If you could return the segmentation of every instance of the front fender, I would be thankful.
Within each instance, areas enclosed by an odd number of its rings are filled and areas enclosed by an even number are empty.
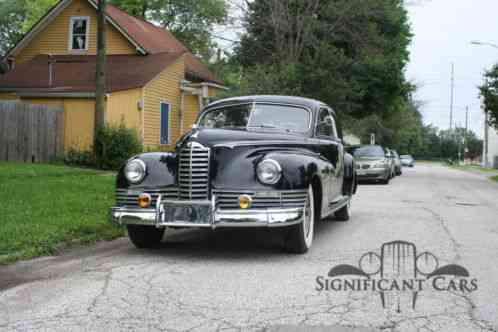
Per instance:
[[[178,159],[176,153],[144,153],[133,157],[128,160],[129,161],[138,158],[142,160],[146,165],[146,175],[142,182],[135,184],[129,183],[124,174],[124,170],[126,163],[122,166],[117,175],[117,188],[124,189],[157,189],[158,187],[177,186],[177,181]]]
[[[321,170],[325,168],[325,161],[321,160],[317,154],[304,149],[285,149],[279,150],[247,147],[228,148],[224,147],[215,149],[213,167],[211,176],[213,188],[217,189],[226,188],[244,190],[298,190],[307,189],[314,177],[321,174]],[[270,158],[276,160],[282,166],[282,178],[276,185],[266,185],[259,182],[256,173],[256,165],[265,158]]]

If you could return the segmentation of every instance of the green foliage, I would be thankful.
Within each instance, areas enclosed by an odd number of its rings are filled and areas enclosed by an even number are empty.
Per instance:
[[[118,6],[132,15],[144,18],[152,22],[156,22],[162,27],[169,30],[176,37],[181,41],[195,54],[203,56],[207,60],[212,55],[212,51],[214,44],[211,34],[214,26],[220,24],[224,23],[227,16],[227,5],[225,0],[121,0],[111,0],[110,3]]]
[[[26,15],[26,19],[23,24],[23,31],[25,32],[29,31],[34,24],[49,11],[51,7],[53,7],[60,0],[38,0],[34,1],[26,1],[25,4]]]
[[[329,104],[341,113],[346,113],[358,119],[372,114],[379,114],[382,118],[394,107],[400,96],[405,98],[412,87],[404,79],[404,69],[408,60],[408,47],[411,37],[407,14],[403,7],[401,0],[334,0],[322,1],[312,0],[304,2],[295,0],[286,2],[257,0],[249,4],[249,14],[246,19],[247,33],[243,36],[237,52],[241,64],[244,68],[244,78],[251,87],[251,78],[260,75],[261,81],[275,83],[270,87],[273,92],[283,85],[282,93],[297,91],[302,95],[316,98]],[[288,83],[285,77],[285,72],[291,72]],[[265,66],[267,70],[262,70],[260,66]]]
[[[485,109],[488,115],[488,121],[490,125],[498,129],[498,64],[496,64],[488,71],[485,74],[486,83],[483,84],[480,88],[480,93],[483,98]]]
[[[62,162],[67,165],[76,166],[80,166],[91,167],[95,165],[93,155],[91,151],[82,151],[71,148],[64,154]]]
[[[2,216],[0,226],[0,264],[43,255],[55,254],[63,245],[89,243],[99,240],[109,240],[123,235],[122,230],[108,223],[106,216],[109,208],[114,204],[114,191],[115,175],[102,172],[77,169],[63,166],[27,164],[0,163],[0,201],[0,215]]]
[[[23,23],[26,18],[26,5],[27,1],[23,0],[0,0],[0,56],[2,56],[12,47],[16,44],[23,34]]]
[[[117,169],[129,158],[143,151],[143,149],[135,129],[126,128],[122,122],[119,126],[107,124],[97,129],[94,148],[96,165],[101,169]]]

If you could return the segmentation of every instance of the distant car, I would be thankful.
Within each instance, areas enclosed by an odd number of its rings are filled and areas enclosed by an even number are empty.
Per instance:
[[[400,157],[397,152],[398,151],[392,150],[391,150],[393,157],[395,168],[395,175],[398,175],[396,176],[402,175],[402,165]]]
[[[348,148],[348,152],[354,156],[356,164],[357,177],[359,181],[378,181],[384,184],[388,184],[393,174],[392,167],[392,163],[387,150],[381,146],[377,145],[359,145],[357,146],[352,146]]]
[[[414,167],[415,163],[415,162],[414,158],[410,155],[401,155],[400,157],[402,166],[405,167]]]
[[[396,167],[393,153],[392,152],[393,150],[386,148],[387,153],[386,154],[386,158],[388,158],[390,163],[391,173],[391,179],[395,177],[396,175]]]

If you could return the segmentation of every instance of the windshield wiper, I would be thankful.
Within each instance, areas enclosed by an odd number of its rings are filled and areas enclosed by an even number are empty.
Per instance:
[[[287,131],[285,132],[290,132],[290,129],[285,128],[277,126],[271,124],[267,124],[263,123],[264,124],[259,124],[254,126],[250,126],[247,128],[258,128],[275,129],[279,129]]]

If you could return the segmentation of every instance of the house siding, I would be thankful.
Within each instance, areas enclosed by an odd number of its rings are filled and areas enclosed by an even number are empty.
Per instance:
[[[185,132],[189,131],[191,127],[195,122],[199,113],[200,109],[199,104],[199,99],[197,95],[185,94],[184,105],[184,123],[183,132]]]
[[[490,126],[488,130],[488,160],[489,166],[498,169],[498,131],[491,126]]]
[[[144,145],[148,148],[159,148],[163,150],[171,150],[174,146],[174,144],[180,135],[180,121],[179,114],[181,98],[180,83],[184,78],[185,67],[183,57],[182,57],[169,66],[153,80],[144,87],[144,112],[143,116],[144,120],[143,129]],[[160,145],[160,105],[162,101],[171,104],[171,109],[169,117],[169,133],[170,141],[168,145]]]
[[[85,0],[73,0],[73,2],[54,19],[43,31],[39,32],[35,38],[15,57],[15,62],[20,63],[27,61],[40,54],[64,55],[73,54],[77,54],[96,55],[96,44],[97,22],[96,10]],[[88,51],[69,51],[69,35],[70,19],[74,16],[86,16],[90,17],[90,27]],[[113,27],[113,26],[106,24],[107,46],[107,54],[137,54],[136,50],[130,42],[124,37]]]
[[[107,99],[106,116],[106,120],[108,123],[117,125],[124,123],[126,127],[135,129],[140,136],[141,128],[141,112],[138,107],[138,103],[142,98],[142,89],[132,89],[123,91],[115,92],[109,95]]]

